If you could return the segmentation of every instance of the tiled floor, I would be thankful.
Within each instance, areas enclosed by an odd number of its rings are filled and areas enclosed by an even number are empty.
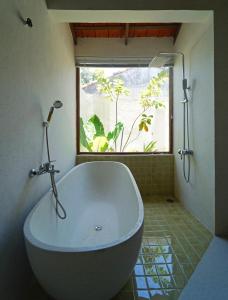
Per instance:
[[[127,284],[121,292],[112,300],[129,300],[158,299],[178,299],[181,291],[187,282],[209,244],[212,237],[211,233],[204,227],[177,202],[167,202],[165,197],[153,197],[144,200],[145,216],[143,242],[138,260],[132,276]]]

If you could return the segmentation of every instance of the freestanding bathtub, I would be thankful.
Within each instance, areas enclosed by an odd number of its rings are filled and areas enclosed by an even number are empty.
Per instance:
[[[67,212],[67,219],[61,220],[56,216],[54,201],[51,190],[44,196],[32,210],[26,219],[24,226],[24,233],[27,252],[32,269],[39,282],[49,295],[58,300],[110,300],[124,286],[133,270],[141,244],[144,214],[142,200],[133,176],[126,166],[117,162],[89,162],[75,167],[57,183],[59,197]]]

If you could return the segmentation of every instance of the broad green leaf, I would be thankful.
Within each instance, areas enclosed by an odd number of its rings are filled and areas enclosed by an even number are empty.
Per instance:
[[[80,119],[80,144],[84,147],[90,152],[91,152],[91,146],[85,132],[84,127],[83,119],[81,117]]]
[[[109,142],[111,140],[116,141],[118,139],[119,135],[123,129],[124,125],[122,124],[124,123],[118,122],[116,125],[114,130],[108,133],[107,138]]]
[[[108,146],[108,141],[106,137],[104,136],[100,136],[96,137],[93,141],[92,150],[94,152],[105,152],[107,150]]]
[[[103,124],[97,115],[93,115],[89,120],[89,122],[90,122],[94,125],[96,133],[95,132],[95,137],[101,136],[105,136],[104,128]]]

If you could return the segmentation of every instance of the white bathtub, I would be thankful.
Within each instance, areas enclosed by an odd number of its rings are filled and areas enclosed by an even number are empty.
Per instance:
[[[130,171],[125,165],[115,162],[93,162],[82,164],[74,168],[57,183],[59,197],[67,212],[67,220],[62,220],[56,217],[54,202],[51,191],[47,193],[31,211],[24,224],[24,233],[28,257],[34,273],[41,285],[49,295],[58,300],[109,300],[121,289],[128,279],[136,262],[142,238],[144,211],[141,197],[134,179]],[[97,231],[95,226],[101,226],[103,230]]]

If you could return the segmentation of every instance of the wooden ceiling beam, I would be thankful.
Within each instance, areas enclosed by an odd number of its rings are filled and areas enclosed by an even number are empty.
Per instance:
[[[128,40],[129,30],[129,23],[126,23],[125,26],[125,46],[129,45],[128,44]]]

